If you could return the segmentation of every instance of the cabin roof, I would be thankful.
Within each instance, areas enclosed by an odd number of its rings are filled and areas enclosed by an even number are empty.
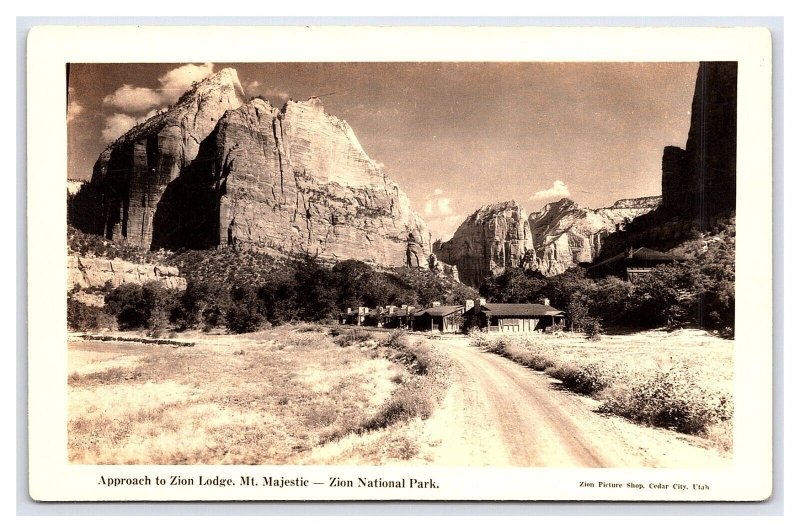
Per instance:
[[[415,313],[414,312],[414,316],[422,316],[426,314],[433,316],[446,316],[456,312],[464,308],[463,306],[438,306],[436,307],[430,307],[419,311]]]
[[[483,312],[488,316],[514,316],[527,317],[550,316],[557,316],[564,315],[562,311],[548,305],[538,304],[520,304],[498,303],[487,303],[482,306]]]

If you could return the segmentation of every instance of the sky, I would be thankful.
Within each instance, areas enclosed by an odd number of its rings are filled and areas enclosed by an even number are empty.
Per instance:
[[[278,107],[288,99],[302,100],[319,95],[327,113],[348,121],[364,149],[408,195],[414,208],[426,221],[434,237],[447,239],[467,216],[485,204],[514,199],[529,213],[565,196],[590,209],[608,206],[618,199],[660,195],[662,150],[667,145],[685,147],[698,63],[197,63],[189,64],[72,64],[68,70],[68,177],[87,180],[102,149],[136,123],[177,100],[191,84],[225,67],[234,67],[248,96],[262,96]]]

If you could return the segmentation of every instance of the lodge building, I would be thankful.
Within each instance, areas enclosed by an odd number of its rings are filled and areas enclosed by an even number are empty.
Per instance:
[[[521,333],[550,332],[563,328],[566,317],[565,313],[549,305],[549,301],[545,298],[541,304],[529,304],[487,303],[485,299],[466,300],[464,305],[445,305],[435,302],[428,308],[416,309],[412,306],[404,305],[400,307],[389,306],[372,309],[365,307],[348,308],[341,323],[386,328],[398,328],[424,332],[458,333],[477,328],[488,332]]]

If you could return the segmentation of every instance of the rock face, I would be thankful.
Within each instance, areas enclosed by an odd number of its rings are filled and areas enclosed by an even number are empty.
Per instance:
[[[527,213],[514,200],[485,206],[468,217],[456,231],[452,239],[444,243],[438,242],[434,245],[434,253],[439,260],[456,266],[461,282],[477,287],[486,276],[500,274],[508,267],[522,266],[527,251],[534,249]]]
[[[112,259],[97,257],[85,257],[74,254],[68,254],[68,289],[102,288],[109,281],[114,288],[125,283],[143,284],[149,281],[159,281],[167,288],[184,290],[187,284],[186,280],[179,276],[178,268],[166,266],[149,264],[138,264],[118,259]]]
[[[685,150],[674,146],[665,147],[662,159],[662,204],[657,210],[634,219],[623,231],[608,238],[601,257],[608,258],[631,246],[644,246],[659,250],[668,250],[683,241],[695,231],[703,231],[728,218],[736,211],[737,89],[738,67],[737,62],[705,62],[700,64],[692,104],[690,126]]]
[[[662,163],[662,177],[663,211],[668,214],[677,214],[694,217],[703,225],[707,225],[710,219],[735,209],[736,193],[737,84],[737,62],[710,62],[700,64],[692,105],[690,126],[685,150],[672,146],[665,147]]]
[[[324,259],[339,260],[352,258],[385,266],[424,266],[430,247],[430,236],[422,219],[411,210],[408,198],[381,170],[380,166],[367,156],[347,123],[325,113],[320,100],[315,98],[302,102],[290,101],[280,110],[257,98],[237,109],[227,112],[200,147],[198,158],[169,185],[160,202],[154,221],[153,248],[210,248],[221,246],[258,250],[277,250],[287,254],[308,253]]]
[[[587,209],[566,198],[546,205],[541,212],[531,214],[529,221],[535,253],[535,263],[532,267],[547,276],[557,275],[578,264],[592,262],[599,256],[603,242],[608,235],[619,230],[636,217],[651,211],[660,205],[660,197],[650,197],[618,200],[611,207],[596,209]]]
[[[165,112],[161,112],[133,128],[103,151],[94,167],[91,181],[83,187],[70,204],[69,213],[70,223],[85,232],[102,235],[112,240],[126,240],[129,244],[145,249],[151,246],[153,217],[164,190],[197,155],[202,140],[208,136],[226,111],[237,108],[244,103],[244,94],[234,69],[223,69],[193,87]]]
[[[472,286],[479,286],[486,276],[500,274],[508,267],[520,267],[541,272],[545,276],[557,275],[582,262],[591,262],[599,255],[604,239],[634,218],[656,208],[660,203],[660,196],[619,200],[610,207],[597,209],[587,209],[566,198],[546,205],[542,211],[527,216],[524,210],[513,201],[489,205],[478,210],[465,220],[449,242],[433,244],[437,259],[457,266],[461,281]]]

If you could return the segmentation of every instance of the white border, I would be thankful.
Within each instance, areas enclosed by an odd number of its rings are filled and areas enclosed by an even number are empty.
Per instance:
[[[117,27],[38,27],[30,31],[28,43],[29,456],[31,497],[40,500],[514,500],[763,500],[771,494],[772,373],[772,337],[747,331],[772,331],[771,298],[771,53],[769,32],[756,28],[657,28],[253,27]],[[190,466],[84,466],[68,464],[66,454],[66,390],[65,321],[66,263],[64,182],[66,178],[65,71],[66,62],[151,62],[396,61],[660,61],[739,60],[739,109],[737,211],[737,314],[738,334],[735,351],[735,453],[732,467],[725,470],[567,470],[514,468],[391,468]],[[170,474],[240,477],[270,475],[327,477],[329,473],[354,475],[361,471],[385,477],[434,477],[442,488],[424,493],[359,490],[336,493],[321,488],[302,490],[205,489],[191,488],[178,489],[108,488],[96,485],[99,475]],[[590,492],[575,488],[588,475],[597,480],[712,484],[711,492]]]

